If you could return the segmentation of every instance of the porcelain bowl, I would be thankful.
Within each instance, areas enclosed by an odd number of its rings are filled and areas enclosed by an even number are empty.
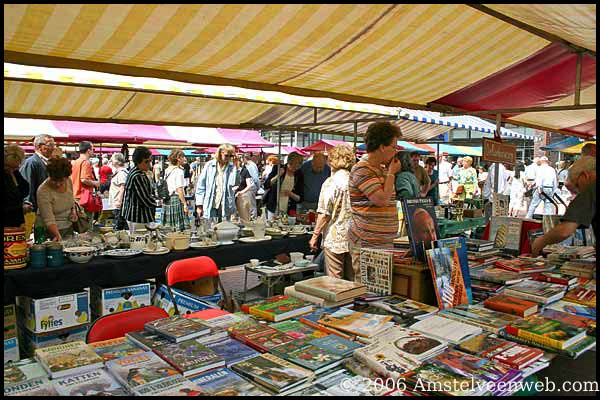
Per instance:
[[[82,246],[78,247],[65,248],[63,251],[64,255],[69,258],[72,262],[79,263],[86,263],[90,261],[97,252],[97,248],[89,246]]]

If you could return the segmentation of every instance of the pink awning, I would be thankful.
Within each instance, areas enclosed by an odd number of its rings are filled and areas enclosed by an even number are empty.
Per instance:
[[[68,140],[88,140],[93,142],[142,143],[149,141],[185,142],[184,140],[176,139],[171,136],[163,126],[135,124],[95,123],[71,121],[52,121],[52,124],[61,132],[68,135]]]
[[[336,140],[323,139],[316,142],[311,145],[304,147],[303,150],[307,152],[311,152],[326,151],[338,145],[348,145],[352,146],[352,143],[344,141]]]
[[[260,147],[268,147],[275,146],[275,144],[261,137],[260,132],[252,130],[247,130],[227,129],[217,128],[217,131],[225,138],[226,142],[230,143],[237,147],[241,148]]]

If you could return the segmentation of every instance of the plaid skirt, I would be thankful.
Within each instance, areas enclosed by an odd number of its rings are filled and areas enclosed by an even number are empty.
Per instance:
[[[190,222],[188,218],[184,215],[183,209],[183,205],[177,194],[172,194],[168,203],[169,204],[163,204],[163,208],[162,223],[165,226],[171,226],[180,231],[190,228]]]

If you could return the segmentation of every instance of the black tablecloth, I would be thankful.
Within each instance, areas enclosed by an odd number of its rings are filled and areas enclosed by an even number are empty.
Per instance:
[[[96,257],[86,264],[69,263],[60,268],[53,268],[33,269],[29,267],[19,270],[4,270],[4,304],[13,304],[15,296],[20,295],[35,297],[44,297],[71,292],[93,285],[104,286],[117,286],[131,284],[144,279],[163,276],[167,266],[171,261],[205,255],[211,257],[217,264],[219,268],[246,263],[253,258],[264,260],[272,259],[275,255],[297,251],[309,254],[309,234],[296,237],[253,243],[237,243],[233,245],[222,246],[212,249],[190,249],[183,251],[173,251],[165,255],[159,256],[141,255],[126,259],[117,259],[100,256]]]

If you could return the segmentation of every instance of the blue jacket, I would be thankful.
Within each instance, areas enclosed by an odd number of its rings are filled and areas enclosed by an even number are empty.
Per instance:
[[[206,163],[200,174],[196,185],[195,200],[197,206],[203,206],[203,216],[208,217],[212,208],[214,200],[216,186],[215,179],[217,172],[217,161],[213,159]],[[230,163],[225,167],[224,176],[225,181],[223,188],[224,193],[221,208],[223,217],[227,217],[234,214],[236,210],[235,201],[235,194],[233,189],[237,184],[237,173],[234,164]]]

